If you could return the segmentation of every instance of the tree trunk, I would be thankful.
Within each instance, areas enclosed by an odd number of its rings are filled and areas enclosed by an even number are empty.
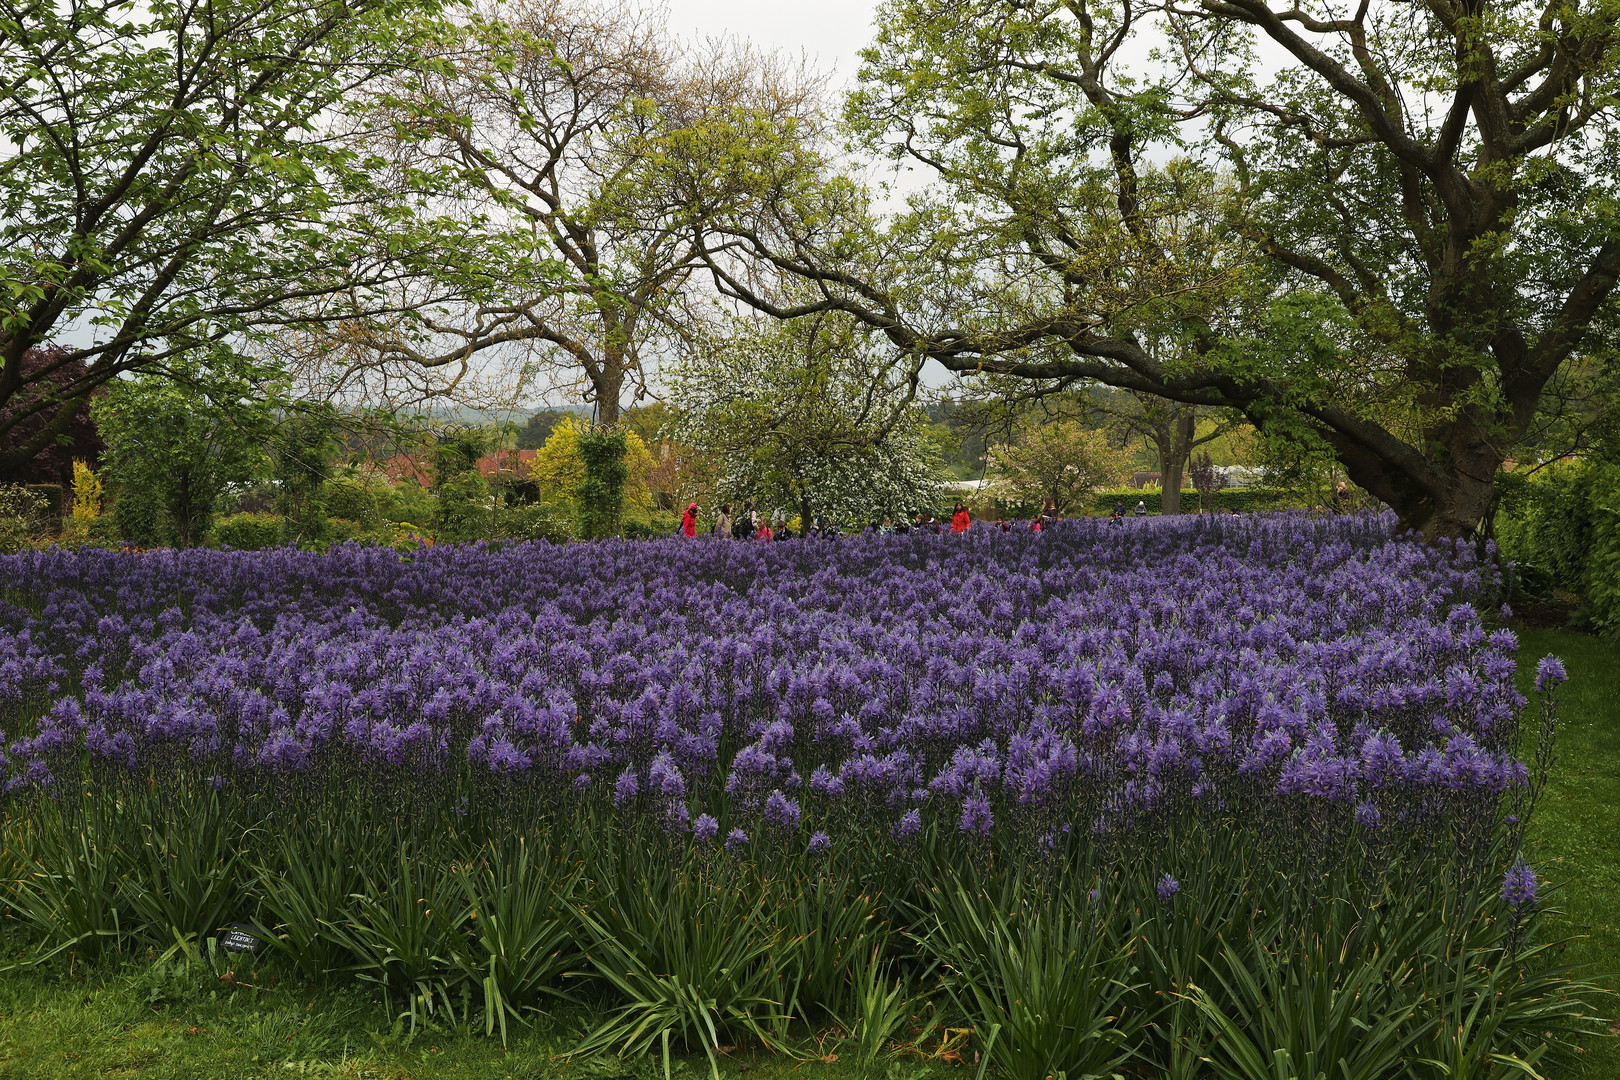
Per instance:
[[[1195,413],[1191,407],[1182,407],[1176,411],[1169,458],[1161,465],[1162,510],[1165,515],[1180,514],[1184,467],[1189,455],[1195,431]]]
[[[1491,509],[1495,478],[1504,457],[1498,448],[1504,441],[1490,417],[1475,416],[1466,411],[1427,433],[1430,444],[1444,448],[1442,455],[1395,454],[1331,432],[1325,433],[1350,479],[1395,511],[1403,528],[1420,533],[1427,541],[1475,537]]]
[[[616,347],[609,347],[605,352],[603,365],[591,380],[596,401],[598,420],[603,427],[612,427],[618,423],[620,416],[620,398],[624,377],[622,350]]]

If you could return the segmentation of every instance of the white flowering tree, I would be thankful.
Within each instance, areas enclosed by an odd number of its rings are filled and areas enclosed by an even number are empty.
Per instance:
[[[734,501],[753,496],[763,508],[797,512],[805,525],[819,517],[855,525],[937,507],[942,492],[921,434],[927,418],[915,404],[920,364],[897,360],[886,344],[858,331],[846,316],[830,314],[786,324],[729,318],[703,335],[667,375],[680,441],[718,460],[717,493]]]

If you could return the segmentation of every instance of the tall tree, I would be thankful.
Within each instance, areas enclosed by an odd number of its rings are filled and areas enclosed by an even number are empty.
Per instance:
[[[398,317],[343,325],[330,335],[342,348],[338,380],[393,379],[395,371],[449,370],[457,380],[476,363],[509,362],[530,389],[567,390],[594,406],[600,423],[615,424],[623,406],[645,395],[648,357],[681,335],[683,288],[703,261],[689,222],[738,197],[723,181],[723,170],[662,167],[665,161],[713,157],[743,148],[753,132],[808,133],[820,124],[814,81],[776,59],[733,47],[679,48],[666,32],[661,12],[621,0],[517,0],[478,7],[453,44],[399,82],[381,105],[397,136],[380,145],[406,173],[455,177],[465,193],[455,204],[474,238],[457,247],[469,270],[492,283],[486,295],[455,304],[401,303]],[[329,359],[335,352],[318,340],[311,350]],[[702,185],[671,185],[703,173]]]
[[[23,0],[0,16],[0,134],[15,147],[0,163],[0,406],[0,477],[15,475],[29,459],[69,432],[93,390],[124,372],[158,367],[190,352],[191,362],[231,364],[238,352],[199,347],[240,340],[272,323],[287,303],[329,294],[364,300],[364,290],[400,272],[401,258],[436,246],[430,237],[407,241],[399,228],[409,211],[334,134],[349,103],[377,78],[415,56],[400,47],[419,28],[417,0],[177,0],[139,5],[103,0],[68,4]],[[25,362],[30,350],[53,340],[57,346],[46,363]]]
[[[840,309],[955,372],[992,371],[1047,380],[1092,380],[1181,402],[1237,410],[1263,430],[1314,440],[1336,455],[1351,478],[1431,537],[1472,535],[1487,513],[1497,466],[1530,426],[1544,387],[1596,324],[1613,320],[1620,261],[1614,97],[1620,86],[1620,7],[1615,0],[1418,0],[1417,4],[1271,5],[1265,0],[1202,0],[1140,8],[1123,0],[958,5],[939,0],[891,0],[847,114],[863,139],[932,174],[936,184],[881,230],[859,211],[762,187],[758,214],[715,229],[713,268],[724,291],[782,317]],[[819,295],[803,305],[775,305],[738,267],[746,265],[813,283]],[[1125,46],[1144,34],[1179,55],[1157,74]],[[1176,360],[1162,360],[1144,344],[1156,336],[1176,342]]]

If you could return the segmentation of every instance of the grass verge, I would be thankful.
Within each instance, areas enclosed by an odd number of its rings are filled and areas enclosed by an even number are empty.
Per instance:
[[[1565,630],[1521,630],[1520,674],[1527,692],[1537,659],[1552,652],[1563,660],[1571,680],[1561,689],[1558,755],[1547,789],[1531,823],[1526,855],[1539,874],[1554,884],[1551,905],[1562,913],[1550,924],[1559,933],[1573,938],[1566,951],[1567,961],[1599,975],[1603,986],[1620,992],[1620,644]],[[1614,1026],[1610,1037],[1585,1048],[1581,1079],[1612,1080],[1620,1076],[1620,1026]],[[1611,998],[1609,1014],[1617,1012]]]

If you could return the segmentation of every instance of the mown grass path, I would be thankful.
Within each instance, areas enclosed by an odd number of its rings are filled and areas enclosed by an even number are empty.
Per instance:
[[[655,1080],[664,1073],[656,1058],[634,1063],[601,1060],[565,1065],[554,1057],[591,1018],[564,1016],[553,1029],[518,1033],[508,1050],[477,1033],[437,1030],[415,1036],[376,1031],[379,1007],[364,991],[313,991],[280,987],[232,988],[207,978],[155,969],[134,959],[124,966],[0,975],[0,1080],[123,1078],[131,1080],[251,1080],[316,1076],[402,1080],[549,1080],[555,1078]],[[1556,930],[1572,937],[1566,959],[1602,974],[1604,985],[1620,991],[1620,646],[1566,631],[1522,630],[1521,669],[1527,684],[1537,659],[1551,651],[1564,659],[1572,680],[1563,690],[1558,763],[1533,825],[1528,856],[1540,874],[1555,884]],[[798,1077],[837,1080],[873,1075],[843,1062],[747,1056],[728,1059],[725,1075],[742,1080]],[[1580,1080],[1620,1079],[1620,1031],[1614,1035],[1590,1044],[1583,1056]],[[887,1080],[921,1080],[936,1076],[971,1076],[973,1071],[910,1054],[875,1073]],[[704,1073],[700,1061],[677,1063],[676,1075],[694,1079]]]
[[[1540,874],[1556,886],[1551,905],[1563,912],[1553,924],[1559,932],[1574,937],[1566,953],[1569,962],[1590,965],[1609,989],[1620,990],[1620,645],[1565,630],[1521,630],[1520,671],[1526,693],[1536,660],[1550,652],[1562,658],[1571,677],[1561,691],[1558,757],[1548,788],[1532,822],[1527,856]],[[1620,1079],[1620,1028],[1615,1035],[1586,1048],[1581,1076],[1593,1080]],[[1608,1016],[1620,1016],[1620,998],[1609,1001]]]

